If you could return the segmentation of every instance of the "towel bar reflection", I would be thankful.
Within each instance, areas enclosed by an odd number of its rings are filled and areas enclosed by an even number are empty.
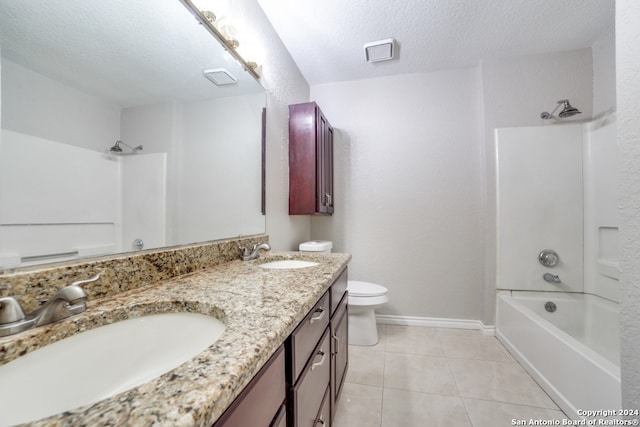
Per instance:
[[[79,255],[78,249],[74,251],[65,252],[50,254],[35,255],[29,256],[21,257],[21,262],[37,261],[55,258],[70,257]]]

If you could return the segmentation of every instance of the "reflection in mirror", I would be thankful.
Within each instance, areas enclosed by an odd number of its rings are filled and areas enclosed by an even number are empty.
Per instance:
[[[220,239],[234,236],[264,233],[265,225],[261,209],[261,137],[265,92],[258,82],[239,65],[178,0],[66,0],[58,3],[46,0],[1,0],[0,5],[1,102],[0,167],[0,268]],[[223,69],[232,84],[217,85],[204,76],[204,70]],[[118,140],[122,151],[111,150]]]

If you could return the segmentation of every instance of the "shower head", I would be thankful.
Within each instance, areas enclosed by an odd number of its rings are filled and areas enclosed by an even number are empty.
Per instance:
[[[540,117],[545,120],[556,118],[553,114],[562,106],[563,108],[561,112],[558,115],[559,118],[568,118],[581,113],[577,108],[571,106],[568,99],[558,101],[556,106],[551,113],[545,112],[541,113]]]
[[[132,147],[126,144],[120,140],[117,140],[113,146],[109,148],[109,151],[115,153],[123,153],[124,149],[120,146],[122,145],[126,147],[131,150],[131,153],[135,153],[142,150],[144,146],[140,145],[135,147]]]
[[[566,118],[571,117],[577,114],[581,114],[581,112],[576,108],[570,105],[569,101],[564,99],[563,110],[557,115],[561,118]]]

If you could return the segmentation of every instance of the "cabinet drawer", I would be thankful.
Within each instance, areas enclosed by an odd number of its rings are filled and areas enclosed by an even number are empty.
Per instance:
[[[347,289],[348,280],[348,276],[347,269],[345,269],[336,280],[331,287],[330,291],[331,295],[331,315],[333,316]]]
[[[329,311],[329,292],[325,294],[305,318],[298,326],[291,336],[291,355],[292,359],[291,368],[291,384],[295,384],[296,380],[304,368],[318,342],[329,323],[330,314]]]
[[[285,400],[286,394],[285,365],[285,354],[284,349],[282,345],[239,396],[214,425],[214,427],[223,427],[270,426],[277,412]]]
[[[316,348],[312,356],[309,364],[300,378],[300,380],[293,390],[294,408],[296,427],[313,427],[321,407],[326,390],[329,385],[330,375],[330,336],[329,329],[327,328],[320,343]]]
[[[331,401],[330,396],[331,391],[329,386],[325,392],[323,400],[322,405],[318,414],[314,422],[313,427],[328,427],[332,422],[331,418],[330,401]]]

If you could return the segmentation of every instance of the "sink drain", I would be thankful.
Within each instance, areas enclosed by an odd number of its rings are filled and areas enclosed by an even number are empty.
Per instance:
[[[551,313],[556,311],[557,307],[555,303],[550,301],[549,301],[545,303],[545,307],[544,305],[546,311]]]

